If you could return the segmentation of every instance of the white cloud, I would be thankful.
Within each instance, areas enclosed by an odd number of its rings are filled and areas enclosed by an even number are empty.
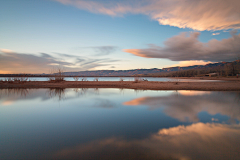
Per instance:
[[[152,19],[158,21],[160,24],[173,26],[181,28],[189,28],[200,31],[207,30],[217,30],[236,29],[240,29],[240,9],[239,11],[240,4],[240,0],[217,0],[219,1],[213,0],[170,0],[172,1],[166,0],[123,0],[119,2],[109,1],[104,2],[100,2],[93,0],[54,0],[66,5],[71,5],[81,9],[87,10],[91,12],[96,13],[104,14],[112,16],[122,16],[127,13],[148,15]]]
[[[212,35],[219,35],[221,33],[212,33]]]
[[[13,53],[14,51],[7,49],[0,49],[0,52],[7,53]]]

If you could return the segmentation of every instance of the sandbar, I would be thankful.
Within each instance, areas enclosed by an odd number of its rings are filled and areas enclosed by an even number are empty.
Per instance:
[[[67,81],[57,82],[41,81],[37,81],[15,82],[9,82],[1,81],[0,84],[0,89],[15,88],[30,88],[28,89],[39,88],[114,88],[129,89],[150,90],[191,90],[212,91],[240,91],[240,82],[239,80],[235,80],[233,81],[201,82],[168,82],[146,81],[137,82],[131,81]]]

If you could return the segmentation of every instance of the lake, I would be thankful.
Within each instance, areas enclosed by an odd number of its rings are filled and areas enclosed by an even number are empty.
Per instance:
[[[184,91],[186,90],[174,91],[162,91],[119,89],[73,89],[0,89],[0,159],[17,160],[22,159],[26,160],[75,159],[87,160],[98,159],[120,160],[127,159],[141,160],[148,159],[178,159],[183,160],[194,159],[240,159],[240,92]]]
[[[140,77],[143,79],[147,79],[149,81],[154,81],[169,82],[173,81],[188,82],[222,82],[224,81],[218,80],[213,80],[195,79],[180,79],[174,78],[156,77]],[[121,78],[124,81],[134,81],[134,77],[83,77],[79,77],[78,81],[82,81],[83,78],[85,82],[86,81],[93,81],[97,78],[99,82],[100,81],[120,81]],[[28,80],[35,81],[47,81],[50,80],[46,77],[29,77]],[[65,80],[68,81],[75,81],[73,77],[65,77]],[[0,81],[1,80],[5,81],[3,80],[10,78],[14,78],[12,77],[0,77]]]

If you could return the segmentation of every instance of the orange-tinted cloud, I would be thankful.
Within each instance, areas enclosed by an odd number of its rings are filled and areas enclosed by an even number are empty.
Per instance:
[[[231,32],[232,37],[225,39],[220,40],[213,39],[207,42],[208,43],[203,43],[198,40],[200,33],[196,32],[189,34],[184,32],[176,36],[172,37],[168,39],[164,42],[164,47],[153,45],[149,45],[149,48],[145,49],[124,49],[123,51],[133,54],[137,56],[149,58],[160,58],[169,59],[173,61],[190,61],[194,60],[201,61],[201,60],[206,61],[210,61],[214,62],[221,61],[232,61],[236,59],[239,55],[240,51],[240,34],[236,35],[236,30]]]
[[[190,28],[201,31],[206,30],[215,30],[236,29],[240,29],[240,9],[239,11],[240,1],[238,0],[217,0],[219,1],[213,0],[170,0],[172,1],[166,0],[123,0],[119,2],[109,1],[101,1],[101,2],[94,0],[54,0],[66,5],[71,5],[81,9],[87,10],[91,12],[96,13],[104,14],[112,16],[122,16],[127,13],[138,14],[142,14],[147,15],[158,22],[163,25],[168,25],[177,27],[182,28]]]
[[[213,62],[209,61],[206,62],[201,60],[199,61],[200,60],[196,61],[195,61],[191,60],[193,61],[181,61],[177,64],[175,64],[169,67],[177,67],[177,66],[182,67],[188,66],[199,65],[205,65]],[[170,66],[166,66],[168,67]]]

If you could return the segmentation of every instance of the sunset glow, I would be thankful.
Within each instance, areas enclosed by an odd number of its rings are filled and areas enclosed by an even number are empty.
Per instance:
[[[235,60],[239,57],[240,47],[240,36],[239,32],[240,26],[240,11],[239,13],[240,2],[236,0],[224,1],[206,0],[196,1],[188,0],[184,1],[178,0],[174,0],[170,1],[166,0],[144,0],[140,1],[132,0],[113,0],[109,1],[95,0],[37,0],[29,2],[22,0],[10,0],[6,1],[2,1],[0,7],[1,33],[0,42],[0,74],[13,73],[47,73],[53,64],[63,66],[66,71],[107,70],[119,70],[160,68],[179,66],[202,65],[215,62],[229,62]]]

